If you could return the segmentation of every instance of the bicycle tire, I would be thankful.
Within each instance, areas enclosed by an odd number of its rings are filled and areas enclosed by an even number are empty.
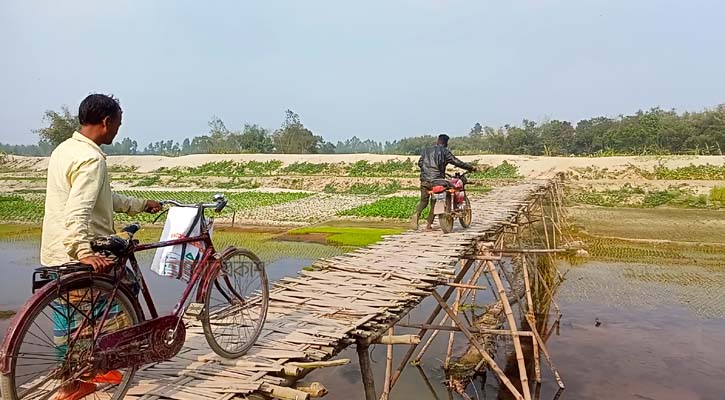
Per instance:
[[[261,333],[266,318],[269,300],[269,291],[267,278],[263,263],[255,254],[248,250],[231,247],[225,250],[221,256],[222,267],[217,271],[216,276],[206,282],[204,292],[204,306],[200,318],[206,340],[214,352],[224,358],[233,359],[244,355],[253,345]],[[251,289],[257,294],[246,293],[237,285],[239,274],[257,275],[260,287]],[[218,327],[223,326],[228,328],[234,325],[238,326],[237,336],[229,335],[226,330],[219,331]],[[232,337],[232,341],[225,342],[223,337]],[[228,322],[227,318],[234,318],[233,323]],[[249,327],[249,322],[254,318],[253,324]],[[217,309],[214,299],[219,302]],[[242,260],[233,260],[238,257]]]
[[[61,297],[59,297],[59,293],[89,289],[93,298],[93,288],[97,288],[99,292],[105,291],[109,293],[115,288],[108,277],[75,277],[70,275],[61,279],[56,285],[61,285],[62,289],[41,291],[36,299],[31,299],[24,317],[17,321],[13,321],[21,340],[17,341],[17,345],[9,350],[7,356],[11,356],[11,372],[7,374],[0,374],[0,392],[4,400],[21,400],[26,397],[19,396],[15,382],[18,356],[24,342],[25,337],[34,323],[39,327],[36,319],[54,300],[66,301]],[[125,314],[129,319],[130,326],[140,323],[141,312],[138,307],[138,303],[133,301],[130,296],[125,290],[121,289],[116,292],[114,303],[119,303],[123,308]],[[122,382],[116,385],[107,385],[103,390],[111,386],[117,386],[109,399],[120,400],[125,396],[137,368],[127,368],[123,373]],[[32,397],[38,396],[30,390],[25,391]],[[48,392],[58,391],[52,389]]]

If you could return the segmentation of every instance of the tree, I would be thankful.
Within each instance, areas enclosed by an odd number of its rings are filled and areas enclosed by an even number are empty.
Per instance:
[[[72,136],[73,132],[80,130],[80,125],[77,116],[72,115],[67,107],[63,106],[59,112],[48,110],[44,113],[43,121],[48,123],[48,126],[34,131],[36,133],[40,136],[40,140],[46,142],[53,148]]]
[[[483,133],[483,128],[481,124],[477,122],[476,122],[472,129],[470,130],[469,135],[470,136],[481,136]]]
[[[111,145],[103,145],[101,146],[103,150],[106,154],[113,155],[133,155],[138,153],[138,143],[130,138],[125,138],[120,142],[116,142]]]
[[[250,153],[271,153],[274,149],[274,144],[268,130],[255,124],[245,124],[239,139],[239,143],[242,151]]]
[[[571,123],[567,121],[552,120],[542,124],[539,128],[541,132],[541,137],[544,147],[545,155],[568,155],[572,153],[573,146],[573,142],[575,135],[575,130]]]
[[[280,153],[295,154],[318,153],[319,147],[323,142],[322,137],[314,135],[310,130],[306,129],[300,120],[299,115],[290,110],[287,110],[285,120],[281,127],[273,133],[273,140],[276,152]]]

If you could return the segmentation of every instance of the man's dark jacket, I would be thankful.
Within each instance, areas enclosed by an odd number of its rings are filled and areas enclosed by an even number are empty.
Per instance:
[[[475,169],[472,165],[465,163],[454,156],[447,147],[436,145],[424,149],[418,163],[421,171],[420,176],[420,181],[429,181],[445,179],[445,172],[447,164],[452,164],[458,167],[469,171]]]

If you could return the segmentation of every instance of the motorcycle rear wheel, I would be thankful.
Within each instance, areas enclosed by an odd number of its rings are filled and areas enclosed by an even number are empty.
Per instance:
[[[443,232],[445,233],[449,233],[453,231],[454,221],[453,217],[450,213],[447,213],[439,215],[439,223]]]

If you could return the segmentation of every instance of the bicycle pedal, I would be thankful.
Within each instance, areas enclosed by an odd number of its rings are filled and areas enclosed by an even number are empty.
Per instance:
[[[202,303],[190,303],[187,308],[185,312],[185,318],[194,317],[192,318],[199,319],[200,316],[204,308],[204,304]]]

